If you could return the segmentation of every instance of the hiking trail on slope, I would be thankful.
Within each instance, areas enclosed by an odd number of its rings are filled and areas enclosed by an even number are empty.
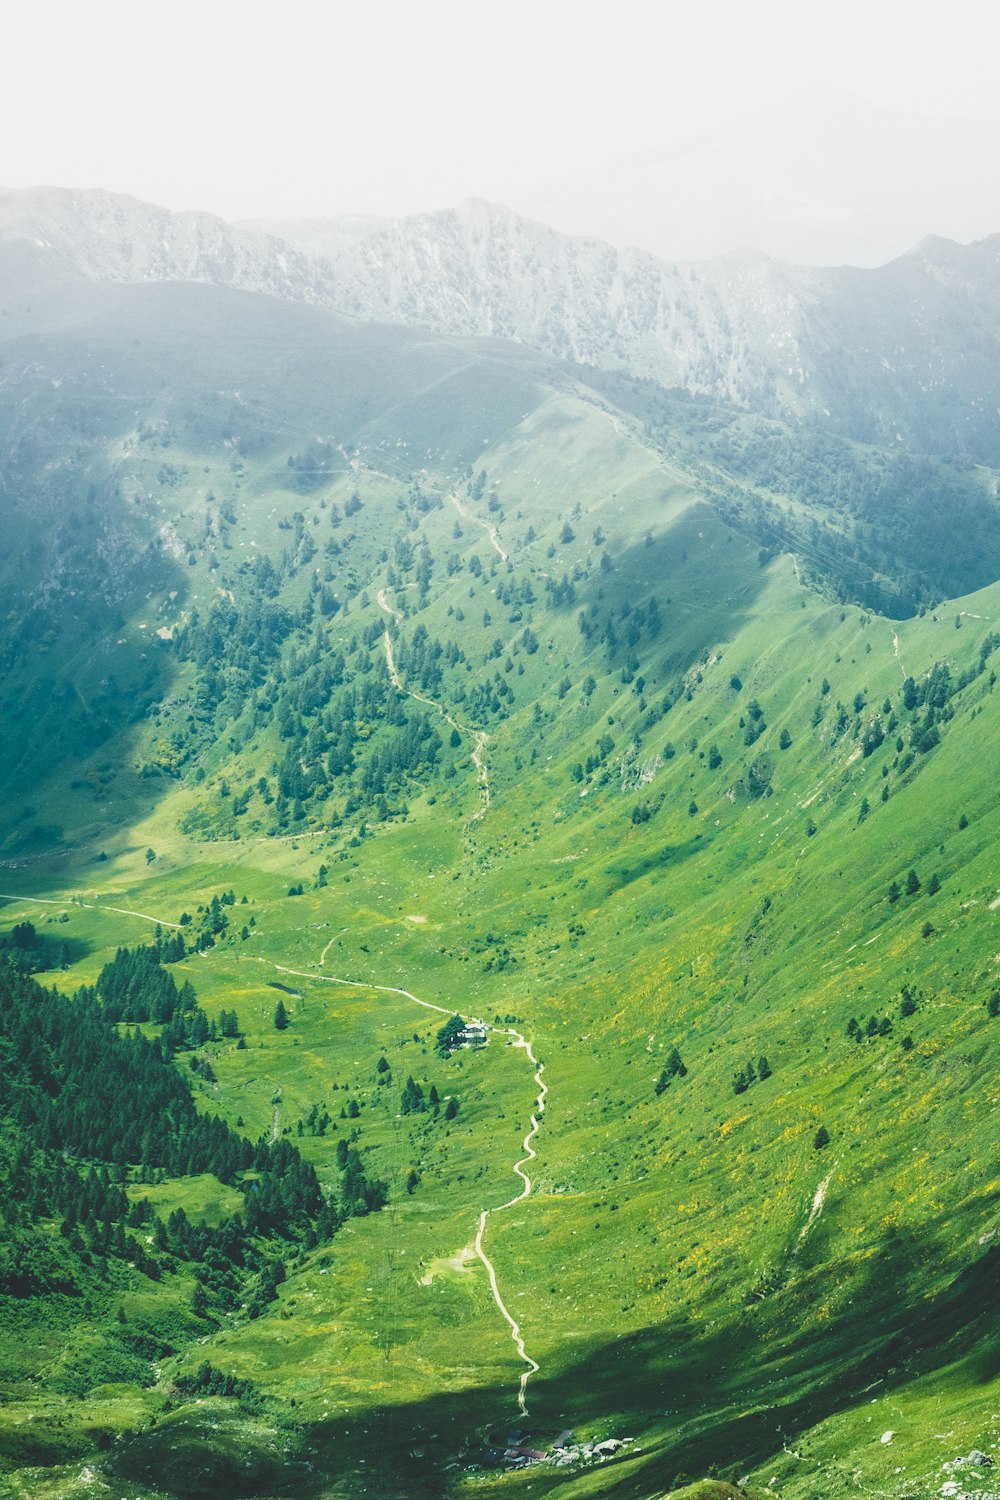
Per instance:
[[[489,734],[463,725],[450,715],[441,703],[406,687],[401,680],[395,661],[391,636],[387,626],[383,636],[383,643],[388,673],[393,686],[401,693],[436,710],[457,733],[473,737],[475,743],[469,757],[476,769],[482,804],[470,819],[470,823],[478,821],[484,817],[489,808],[491,799],[488,769],[484,757],[484,752],[489,741]],[[380,589],[377,594],[377,602],[382,610],[396,620],[403,619],[400,614],[387,603],[385,589]]]
[[[535,1068],[534,1078],[539,1090],[530,1119],[530,1127],[522,1143],[523,1154],[511,1169],[523,1182],[522,1190],[504,1203],[483,1209],[479,1216],[474,1246],[475,1253],[486,1269],[494,1302],[509,1327],[519,1357],[526,1366],[519,1378],[517,1405],[521,1416],[527,1416],[526,1392],[529,1379],[541,1369],[539,1363],[528,1354],[520,1327],[506,1306],[500,1291],[496,1269],[483,1248],[483,1240],[490,1215],[502,1212],[527,1199],[532,1193],[532,1180],[523,1168],[538,1155],[531,1144],[539,1129],[548,1091],[542,1077],[544,1069],[524,1035],[512,1028],[487,1025],[487,1030],[498,1036],[507,1036],[516,1050],[524,1050],[528,1060]],[[365,989],[403,997],[424,1008],[449,1017],[458,1013],[449,1008],[422,999],[402,987],[381,985],[362,980],[351,980],[318,972],[294,969],[262,958],[248,958],[242,961],[261,963],[283,974],[315,980],[343,987]]]

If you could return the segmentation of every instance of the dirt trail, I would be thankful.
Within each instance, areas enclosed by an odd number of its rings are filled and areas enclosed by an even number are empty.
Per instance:
[[[814,1195],[807,1220],[800,1233],[793,1254],[797,1254],[799,1249],[808,1236],[815,1223],[822,1214],[829,1185],[836,1169],[837,1163],[835,1162],[829,1173],[820,1183]]]
[[[520,1033],[509,1029],[506,1034],[514,1038],[514,1047],[524,1049],[529,1061],[535,1065],[535,1081],[539,1088],[534,1111],[531,1116],[530,1127],[523,1141],[524,1154],[512,1169],[522,1180],[523,1186],[521,1191],[505,1203],[491,1209],[484,1209],[480,1215],[474,1248],[477,1256],[485,1266],[496,1306],[508,1324],[519,1356],[527,1368],[521,1373],[517,1400],[520,1413],[527,1416],[526,1392],[528,1381],[541,1367],[526,1351],[525,1342],[518,1324],[506,1306],[500,1292],[495,1269],[483,1247],[483,1239],[490,1215],[502,1212],[529,1197],[532,1190],[532,1180],[523,1168],[538,1155],[530,1144],[539,1129],[548,1090],[542,1078],[544,1068],[535,1057],[530,1044]]]
[[[398,691],[436,710],[457,733],[472,736],[474,743],[470,758],[476,770],[482,804],[470,819],[470,823],[478,821],[484,817],[490,806],[491,798],[488,769],[483,755],[490,738],[486,732],[462,725],[437,701],[407,688],[402,682],[396,665],[391,636],[387,627],[383,636],[383,644],[387,668],[391,682]],[[403,617],[386,602],[385,590],[381,588],[376,595],[380,609],[398,620]]]
[[[893,632],[892,638],[893,646],[893,654],[902,676],[905,681],[907,675],[900,659],[899,648],[899,638],[897,633]]]
[[[165,927],[177,930],[182,930],[181,924],[153,915],[101,903],[85,902],[76,898],[67,897],[61,900],[0,892],[0,900],[20,901],[64,907],[71,906],[107,911],[132,916]]]
[[[325,963],[329,950],[339,937],[350,930],[349,926],[340,929],[330,937],[321,954],[319,962],[320,968]]]
[[[386,592],[386,588],[382,588],[377,591],[377,602],[380,609],[398,621],[402,621],[403,617],[402,613],[393,608],[387,601]]]
[[[457,511],[465,518],[485,531],[492,546],[503,562],[508,561],[508,555],[499,542],[497,527],[491,523],[479,519],[466,509],[456,494],[452,493],[450,498]]]
[[[495,1304],[509,1326],[518,1355],[526,1367],[519,1377],[517,1404],[521,1415],[527,1415],[526,1392],[528,1382],[541,1366],[527,1353],[521,1328],[508,1309],[501,1294],[496,1269],[484,1249],[483,1240],[490,1215],[500,1213],[529,1197],[532,1191],[532,1181],[524,1167],[538,1156],[531,1143],[539,1131],[548,1089],[543,1080],[544,1065],[538,1061],[528,1040],[514,1028],[486,1025],[492,1035],[508,1037],[515,1049],[524,1051],[535,1070],[534,1078],[539,1090],[531,1117],[529,1129],[522,1143],[523,1154],[511,1169],[523,1183],[521,1191],[504,1203],[483,1209],[480,1213],[474,1245],[475,1254],[485,1267]],[[310,979],[342,987],[365,989],[403,997],[424,1008],[449,1017],[456,1013],[452,1009],[424,1000],[402,987],[381,985],[362,980],[353,980],[321,973],[315,969],[308,971],[294,969],[263,958],[248,956],[240,961],[256,962],[283,974]]]

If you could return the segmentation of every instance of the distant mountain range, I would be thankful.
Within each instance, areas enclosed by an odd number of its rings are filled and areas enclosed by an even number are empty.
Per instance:
[[[696,264],[573,238],[480,200],[398,222],[240,227],[99,192],[0,193],[0,1225],[0,1494],[162,1500],[256,1496],[492,1500],[523,1496],[758,1500],[996,1494],[1000,1281],[997,1182],[1000,468],[958,460],[997,450],[998,237],[968,246],[934,239],[878,270],[799,269],[754,253]],[[450,1016],[486,1018],[486,1046],[452,1049]]]
[[[72,274],[105,281],[201,281],[324,307],[364,320],[428,328],[442,334],[512,339],[562,360],[618,371],[699,396],[723,399],[772,417],[803,419],[832,432],[870,443],[905,441],[924,451],[948,452],[991,463],[1000,459],[996,392],[1000,365],[1000,234],[967,246],[933,238],[879,269],[793,267],[751,252],[700,263],[670,263],[645,252],[569,236],[480,200],[387,223],[352,220],[282,225],[289,238],[198,213],[175,213],[119,195],[43,188],[0,195],[0,242],[25,242],[46,262]]]

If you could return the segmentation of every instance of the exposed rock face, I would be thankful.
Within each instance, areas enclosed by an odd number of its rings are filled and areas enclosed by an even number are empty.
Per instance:
[[[0,242],[25,241],[68,270],[92,279],[124,282],[191,281],[225,285],[299,301],[326,301],[324,279],[307,256],[269,235],[236,228],[214,215],[193,212],[179,213],[126,196],[98,190],[75,191],[54,187],[0,193]]]
[[[359,232],[314,241],[329,253],[309,254],[262,230],[234,227],[209,214],[176,213],[111,193],[39,189],[0,195],[0,241],[21,240],[80,276],[114,281],[204,281],[322,306],[368,321],[403,323],[449,334],[512,339],[561,359],[621,372],[779,417],[794,417],[863,441],[896,442],[1000,463],[1000,428],[995,393],[1000,375],[1000,234],[966,247],[935,238],[878,270],[795,268],[750,252],[701,263],[668,263],[647,253],[569,237],[481,200]]]

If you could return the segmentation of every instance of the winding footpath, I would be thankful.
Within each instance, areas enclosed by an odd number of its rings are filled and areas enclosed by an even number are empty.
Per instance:
[[[530,1119],[530,1127],[522,1143],[523,1155],[511,1169],[522,1181],[522,1190],[504,1203],[483,1209],[479,1215],[474,1251],[486,1270],[493,1299],[498,1310],[508,1325],[519,1357],[526,1367],[520,1374],[517,1401],[519,1414],[527,1416],[526,1392],[529,1379],[541,1369],[539,1363],[528,1354],[522,1330],[503,1300],[495,1267],[484,1249],[483,1242],[490,1216],[510,1209],[530,1196],[533,1189],[532,1180],[524,1167],[538,1156],[531,1143],[539,1131],[548,1091],[543,1079],[544,1065],[538,1061],[528,1040],[513,1028],[487,1025],[487,1030],[494,1035],[508,1037],[516,1050],[523,1050],[535,1070],[534,1078],[539,1090]],[[242,961],[259,963],[285,975],[310,979],[343,987],[363,989],[402,997],[422,1007],[448,1017],[459,1013],[435,1003],[424,1000],[402,987],[388,986],[324,974],[314,970],[304,971],[280,965],[264,958],[248,957]]]
[[[905,683],[906,673],[900,657],[900,650],[898,633],[894,632],[892,633],[893,653],[897,664]]]
[[[542,1076],[544,1069],[525,1036],[512,1027],[501,1027],[487,1024],[486,1029],[493,1035],[507,1037],[515,1050],[522,1050],[535,1070],[534,1079],[539,1091],[522,1146],[523,1154],[511,1169],[522,1182],[521,1190],[507,1201],[480,1211],[474,1245],[475,1254],[485,1268],[495,1306],[508,1325],[518,1356],[525,1366],[519,1377],[517,1404],[520,1415],[527,1416],[526,1392],[529,1380],[540,1368],[539,1363],[528,1354],[521,1328],[503,1300],[495,1267],[483,1246],[490,1215],[501,1213],[528,1199],[533,1190],[532,1179],[524,1168],[538,1156],[532,1143],[540,1128],[548,1091]],[[423,999],[402,987],[381,985],[363,980],[348,979],[323,973],[317,968],[302,970],[279,964],[271,960],[248,955],[237,961],[262,964],[280,974],[307,979],[347,988],[362,989],[401,997],[423,1008],[448,1017],[459,1013],[450,1008]],[[179,928],[179,924],[144,913],[106,905],[0,893],[0,899],[62,906],[73,904],[137,917],[164,927]],[[280,1138],[280,1103],[274,1102],[271,1139]],[[336,934],[324,946],[320,962],[325,960]]]
[[[383,636],[383,645],[388,673],[393,686],[401,693],[436,710],[458,733],[473,737],[474,746],[469,756],[476,770],[481,799],[480,806],[470,819],[470,823],[478,821],[484,817],[490,806],[491,796],[488,769],[485,759],[485,751],[490,738],[487,732],[461,725],[439,702],[406,687],[401,680],[395,660],[391,635],[387,626]],[[379,589],[376,596],[379,607],[397,621],[404,617],[387,602],[385,589]]]
[[[508,555],[499,542],[497,527],[489,522],[481,520],[470,513],[464,506],[456,494],[452,493],[450,498],[457,511],[467,520],[480,527],[486,532],[491,545],[497,553],[502,561],[508,562]]]
[[[79,908],[108,911],[118,914],[129,915],[160,926],[183,931],[182,924],[132,910],[94,902],[85,902],[74,897],[68,897],[61,900],[0,892],[0,900],[18,901],[64,907],[73,905]]]
[[[532,1181],[523,1168],[538,1155],[530,1144],[539,1129],[548,1090],[542,1078],[544,1067],[536,1058],[529,1043],[520,1033],[510,1030],[505,1033],[514,1038],[515,1047],[524,1049],[529,1061],[535,1065],[535,1080],[539,1090],[529,1129],[523,1141],[524,1156],[514,1165],[513,1170],[523,1181],[523,1190],[506,1202],[492,1209],[484,1209],[480,1215],[474,1246],[476,1254],[486,1269],[493,1297],[497,1307],[509,1326],[519,1357],[527,1367],[520,1375],[517,1402],[521,1416],[527,1416],[526,1392],[528,1381],[541,1367],[526,1351],[525,1342],[519,1326],[502,1299],[494,1266],[483,1248],[483,1239],[490,1214],[502,1212],[529,1197],[532,1190]]]

